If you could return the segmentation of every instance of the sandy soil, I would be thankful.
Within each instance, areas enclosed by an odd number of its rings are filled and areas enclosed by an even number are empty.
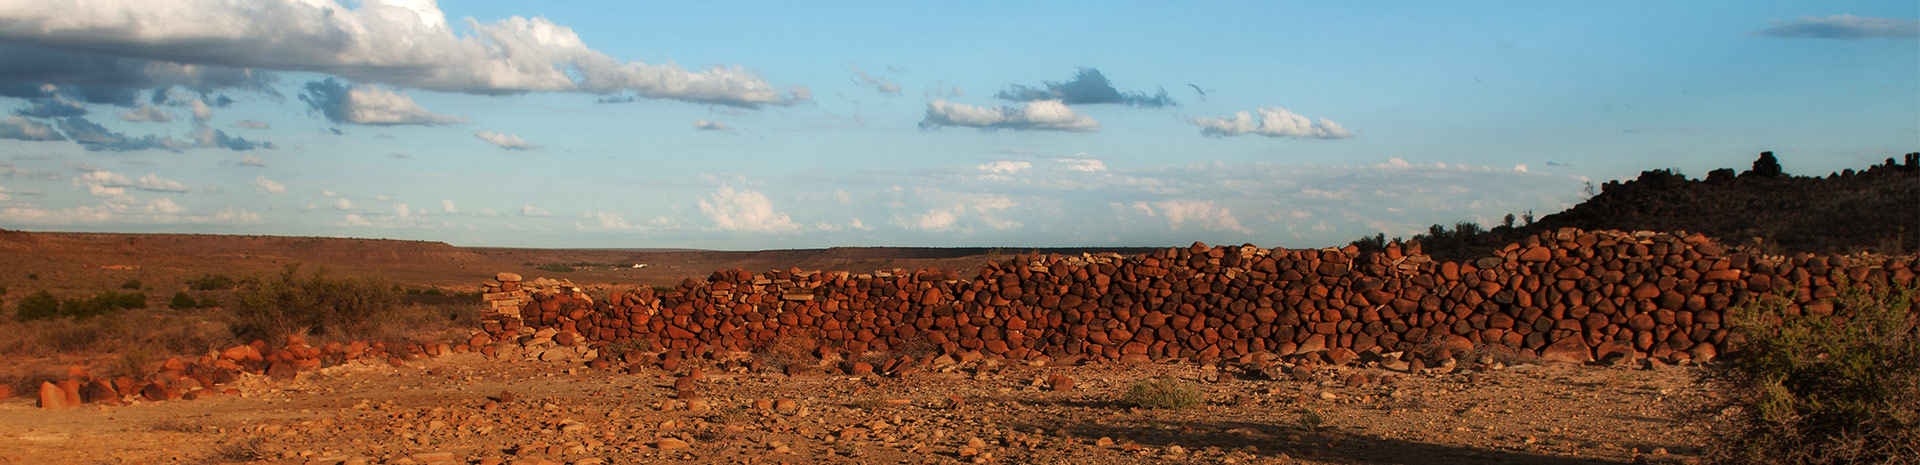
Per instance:
[[[1108,463],[1505,464],[1689,463],[1697,461],[1704,430],[1685,421],[1702,401],[1691,367],[1643,369],[1533,364],[1413,375],[1366,367],[1321,368],[1308,379],[1268,380],[1246,375],[1237,367],[1187,364],[1052,366],[1006,366],[982,360],[897,378],[753,373],[707,365],[692,390],[692,409],[675,388],[676,374],[653,370],[630,374],[561,362],[488,359],[476,354],[457,354],[393,366],[362,361],[312,372],[279,384],[257,377],[236,382],[244,394],[192,400],[42,412],[25,399],[0,400],[0,463]],[[1193,380],[1205,392],[1205,406],[1186,410],[1137,409],[1117,401],[1131,383],[1161,375]],[[1044,381],[1055,373],[1075,380],[1073,389],[1055,392]],[[768,408],[781,399],[795,400],[797,411]],[[1309,409],[1323,420],[1316,428],[1302,417]],[[1347,386],[1356,373],[1372,382]]]

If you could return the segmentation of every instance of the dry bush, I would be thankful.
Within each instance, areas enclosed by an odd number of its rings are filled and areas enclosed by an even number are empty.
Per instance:
[[[256,437],[224,442],[216,446],[207,460],[213,463],[251,462],[265,460],[273,456],[268,450],[266,439]]]
[[[818,339],[810,332],[804,332],[797,334],[791,334],[777,337],[753,351],[755,357],[768,367],[775,370],[784,370],[789,366],[796,363],[810,363],[818,360],[814,355],[819,346]]]
[[[1132,384],[1121,398],[1124,403],[1144,408],[1167,409],[1185,409],[1199,406],[1203,401],[1203,395],[1198,386],[1191,382],[1169,377],[1163,377],[1138,381]]]
[[[17,396],[35,396],[43,382],[52,382],[67,379],[66,368],[44,363],[38,363],[13,367],[0,372],[0,383],[11,387]]]
[[[1841,294],[1832,300],[1838,310],[1834,316],[1792,315],[1786,311],[1790,297],[1757,298],[1731,313],[1731,323],[1746,338],[1739,351],[1709,370],[1707,381],[1727,397],[1733,428],[1714,428],[1721,433],[1714,455],[1724,463],[1781,464],[1870,463],[1920,463],[1920,369],[1920,326],[1916,326],[1913,288],[1866,290],[1841,282],[1835,284]]]
[[[229,310],[233,331],[243,339],[277,340],[291,334],[312,334],[322,336],[349,338],[359,335],[389,331],[384,326],[394,317],[400,291],[385,279],[353,276],[335,279],[324,268],[303,278],[297,264],[288,264],[277,277],[257,273],[240,281]]]

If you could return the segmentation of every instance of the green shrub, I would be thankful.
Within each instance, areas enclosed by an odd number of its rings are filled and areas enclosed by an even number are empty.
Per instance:
[[[575,268],[569,265],[563,264],[547,264],[536,267],[537,270],[552,272],[570,272],[575,271]]]
[[[1160,409],[1184,409],[1199,406],[1203,400],[1201,391],[1194,383],[1178,379],[1165,377],[1139,381],[1132,384],[1122,398],[1123,402],[1140,407]]]
[[[1920,327],[1916,327],[1912,288],[1866,290],[1840,282],[1835,286],[1841,294],[1831,300],[1836,309],[1835,316],[1788,315],[1788,297],[1772,296],[1753,300],[1732,312],[1730,320],[1745,340],[1728,362],[1711,368],[1708,380],[1727,395],[1733,423],[1714,455],[1726,463],[1909,463],[1920,454],[1920,368]]]
[[[39,292],[23,297],[17,304],[17,311],[15,317],[17,321],[24,321],[51,318],[59,314],[59,301],[49,291],[43,290]]]
[[[138,279],[132,279],[119,286],[123,289],[131,289],[135,290],[143,288],[143,283]]]
[[[190,289],[203,291],[232,289],[236,287],[238,283],[233,279],[223,274],[204,274],[199,278],[189,279],[188,284]]]
[[[179,291],[172,297],[168,307],[174,309],[186,309],[195,308],[197,301],[191,295],[184,291]]]
[[[252,275],[239,282],[230,310],[236,335],[248,338],[275,340],[289,334],[306,333],[319,335],[358,334],[377,329],[390,318],[401,293],[385,279],[365,277],[332,278],[324,268],[307,277],[301,277],[296,264],[290,264],[278,276]]]
[[[220,302],[212,296],[204,296],[199,301],[197,305],[198,308],[214,308],[219,306]]]

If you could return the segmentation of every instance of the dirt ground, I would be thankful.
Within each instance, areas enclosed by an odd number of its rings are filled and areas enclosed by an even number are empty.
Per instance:
[[[1415,375],[1365,367],[1320,368],[1310,380],[1263,380],[1241,375],[1235,367],[1176,363],[1138,365],[1008,366],[981,360],[895,378],[817,374],[793,377],[706,366],[686,401],[675,388],[676,374],[657,371],[628,374],[570,363],[488,359],[476,354],[456,354],[393,366],[365,361],[323,369],[280,384],[255,376],[235,383],[244,393],[196,400],[43,411],[22,397],[0,402],[0,463],[566,463],[979,463],[1569,464],[1697,462],[1705,431],[1688,420],[1704,395],[1693,383],[1695,367],[1654,369],[1531,364]],[[1204,390],[1205,405],[1187,410],[1137,409],[1118,401],[1131,382],[1162,376],[1191,380]],[[1073,388],[1056,392],[1044,381],[1054,373],[1073,379]],[[1349,388],[1354,373],[1374,381]]]

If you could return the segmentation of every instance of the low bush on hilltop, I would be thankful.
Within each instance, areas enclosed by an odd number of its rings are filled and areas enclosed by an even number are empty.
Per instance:
[[[332,277],[324,268],[304,277],[300,273],[298,264],[290,264],[278,275],[255,274],[239,281],[230,308],[233,331],[243,339],[276,340],[290,334],[349,335],[366,333],[389,321],[400,295],[396,287],[384,279],[358,276]]]
[[[435,338],[432,332],[457,327],[470,327],[478,325],[478,309],[473,300],[451,296],[409,295],[402,288],[383,278],[363,276],[335,277],[324,268],[304,276],[295,263],[276,275],[255,274],[240,280],[225,308],[233,334],[243,340],[277,340],[289,334],[313,335],[335,340],[356,340],[397,341]],[[201,302],[204,307],[219,304],[209,300]]]
[[[1724,463],[1786,464],[1865,463],[1916,463],[1920,454],[1920,368],[1920,328],[1915,325],[1913,288],[1866,290],[1840,282],[1835,316],[1788,315],[1789,296],[1758,299],[1733,312],[1733,324],[1746,338],[1737,355],[1709,371],[1709,381],[1728,395],[1733,426],[1723,437],[1716,455]]]
[[[145,294],[140,292],[119,293],[108,291],[86,299],[76,298],[61,300],[54,297],[50,292],[44,290],[25,297],[17,304],[15,316],[16,321],[24,321],[62,317],[82,319],[113,313],[128,309],[143,308],[147,306]]]

